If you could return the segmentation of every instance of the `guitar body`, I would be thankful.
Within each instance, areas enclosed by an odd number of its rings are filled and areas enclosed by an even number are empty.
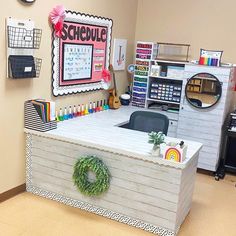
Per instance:
[[[115,76],[113,68],[112,64],[111,66],[110,64],[109,69],[112,74],[112,76],[114,83],[114,88],[109,90],[109,95],[108,104],[111,109],[116,109],[120,108],[121,105],[119,97],[117,95],[116,83]]]
[[[121,105],[120,100],[116,95],[115,89],[110,89],[109,92],[109,97],[108,104],[111,109],[116,109],[120,108]]]

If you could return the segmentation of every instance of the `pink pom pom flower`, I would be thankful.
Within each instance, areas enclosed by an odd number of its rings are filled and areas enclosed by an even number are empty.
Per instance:
[[[111,75],[109,71],[105,69],[103,69],[102,74],[102,79],[105,80],[103,81],[107,83],[111,81]]]
[[[63,23],[66,16],[65,10],[64,6],[60,5],[59,5],[55,7],[54,7],[52,11],[50,12],[49,17],[50,21],[53,25],[54,26],[55,34],[57,37],[61,37],[62,33]]]

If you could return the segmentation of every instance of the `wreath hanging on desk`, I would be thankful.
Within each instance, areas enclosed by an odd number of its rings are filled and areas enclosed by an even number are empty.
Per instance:
[[[110,182],[110,174],[108,169],[106,165],[98,158],[94,156],[85,156],[87,157],[82,157],[78,159],[74,166],[74,170],[73,177],[74,183],[79,191],[83,194],[89,196],[98,196],[108,190]],[[96,176],[96,180],[92,182],[88,180],[88,172],[90,171],[94,172]]]

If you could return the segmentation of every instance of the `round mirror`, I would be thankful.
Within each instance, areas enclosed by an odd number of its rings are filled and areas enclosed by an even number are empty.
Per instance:
[[[199,108],[208,108],[214,106],[219,100],[221,96],[222,91],[222,87],[220,82],[214,75],[207,73],[200,73],[195,75],[189,79],[186,85],[185,91],[186,97],[189,103],[193,106]]]

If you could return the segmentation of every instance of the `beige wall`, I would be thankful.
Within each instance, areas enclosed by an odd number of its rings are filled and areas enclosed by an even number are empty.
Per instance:
[[[8,0],[5,4],[1,4],[0,21],[0,27],[2,30],[0,37],[0,59],[1,63],[0,72],[0,102],[1,106],[0,127],[0,148],[1,152],[0,161],[0,194],[25,182],[25,143],[23,129],[23,104],[25,100],[33,98],[44,98],[56,100],[57,107],[73,104],[86,103],[86,102],[107,97],[107,92],[101,91],[55,98],[52,96],[51,89],[51,30],[48,21],[48,14],[55,5],[62,4],[69,10],[104,16],[113,19],[113,38],[124,38],[128,39],[127,57],[127,64],[132,62],[133,42],[134,42],[137,6],[137,0],[75,0],[38,0],[31,6],[25,6],[16,0]],[[5,26],[5,18],[11,16],[18,19],[26,19],[30,18],[35,21],[36,26],[44,31],[40,48],[35,55],[43,59],[43,63],[40,78],[36,79],[12,80],[6,78],[6,63],[5,36],[4,32]],[[125,71],[116,74],[119,93],[124,92],[127,82],[127,75]]]
[[[198,59],[200,48],[211,49],[216,49],[223,50],[223,61],[226,62],[236,63],[236,37],[235,24],[236,18],[235,14],[236,4],[236,0],[229,0],[225,1],[217,0],[180,0],[176,1],[170,0],[139,0],[136,30],[136,40],[142,40],[168,42],[179,43],[187,43],[191,44],[191,53],[192,59]]]
[[[62,4],[68,9],[112,18],[114,22],[113,29],[113,38],[124,38],[128,39],[127,57],[127,64],[132,62],[135,38],[137,40],[158,41],[180,43],[191,43],[191,58],[196,60],[199,56],[199,48],[214,49],[220,49],[224,51],[222,61],[236,63],[236,49],[235,16],[236,2],[233,0],[222,1],[202,0],[195,1],[191,0],[181,0],[177,1],[169,0],[81,0],[74,1],[72,0],[48,0],[46,1],[38,0],[31,6],[25,6],[16,0],[10,0],[1,6],[0,21],[0,27],[3,31],[5,27],[5,18],[10,16],[20,19],[26,19],[30,18],[35,21],[37,27],[43,29],[43,36],[40,50],[36,52],[36,56],[41,57],[43,61],[42,71],[39,79],[27,80],[12,80],[6,78],[6,63],[5,36],[3,32],[0,37],[0,59],[1,63],[0,72],[0,102],[1,106],[0,127],[0,148],[1,152],[0,161],[0,193],[17,186],[25,182],[25,145],[23,129],[23,104],[25,100],[39,97],[56,100],[57,108],[71,104],[85,103],[89,101],[102,98],[107,97],[107,93],[101,91],[56,98],[51,95],[51,30],[48,23],[48,14],[55,5]],[[127,75],[125,71],[116,74],[119,93],[124,92],[127,82]]]

